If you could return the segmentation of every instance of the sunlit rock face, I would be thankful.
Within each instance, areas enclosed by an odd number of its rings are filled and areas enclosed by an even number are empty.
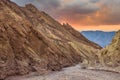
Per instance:
[[[21,75],[28,74],[31,72],[39,72],[42,74],[48,71],[51,71],[60,70],[61,68],[77,64],[78,63],[86,62],[88,64],[92,64],[92,62],[94,62],[98,59],[96,55],[97,51],[102,48],[100,46],[88,40],[82,35],[67,24],[62,25],[58,22],[56,21],[47,14],[44,12],[40,11],[36,8],[33,5],[29,4],[24,7],[20,7],[18,6],[14,3],[9,0],[1,0],[0,3],[0,79],[2,79],[12,75]]]
[[[117,67],[120,66],[120,30],[119,30],[114,37],[110,45],[100,51],[100,56],[99,56],[101,63],[105,66],[113,67]]]

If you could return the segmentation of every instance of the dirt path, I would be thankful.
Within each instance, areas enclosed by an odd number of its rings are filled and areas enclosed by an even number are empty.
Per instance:
[[[78,65],[74,67],[72,67],[66,68],[59,72],[55,72],[47,75],[41,76],[36,76],[38,75],[34,76],[30,76],[18,77],[12,77],[8,79],[5,80],[120,80],[120,74],[118,73],[112,72],[102,71],[92,70],[80,69],[80,66]]]

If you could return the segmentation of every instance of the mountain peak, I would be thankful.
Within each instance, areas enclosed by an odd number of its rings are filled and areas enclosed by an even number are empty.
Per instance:
[[[38,10],[33,4],[27,4],[24,6],[28,9],[33,11],[34,12]]]

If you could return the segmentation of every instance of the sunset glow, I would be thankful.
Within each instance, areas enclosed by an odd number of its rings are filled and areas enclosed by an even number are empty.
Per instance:
[[[25,4],[30,3],[31,3],[37,7],[40,11],[43,11],[47,13],[55,19],[61,23],[69,23],[71,26],[80,31],[85,30],[95,30],[112,31],[116,31],[120,29],[120,4],[120,0],[11,0],[22,6],[25,6]]]
[[[101,25],[97,26],[80,26],[74,27],[75,29],[80,31],[93,30],[93,31],[96,30],[109,31],[118,31],[120,29],[120,25]]]
[[[77,30],[80,31],[85,31],[90,30],[95,31],[96,30],[109,31],[116,31],[120,30],[120,25],[90,25],[92,26],[86,25],[82,25],[75,23],[70,22],[73,24],[69,24]],[[61,21],[60,20],[61,24],[66,23],[70,23],[66,21]]]

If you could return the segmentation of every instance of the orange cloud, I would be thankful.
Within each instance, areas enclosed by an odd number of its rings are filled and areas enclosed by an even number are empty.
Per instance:
[[[119,23],[120,19],[120,15],[119,13],[115,13],[111,12],[111,9],[107,7],[103,7],[102,9],[93,13],[87,14],[87,15],[85,14],[81,15],[83,14],[78,15],[78,14],[73,15],[73,17],[71,14],[71,18],[69,15],[65,15],[62,17],[60,18],[62,19],[57,19],[62,23],[66,23],[66,22],[71,24],[74,28],[81,31],[84,30],[98,30],[111,31],[115,31],[120,30],[120,21]]]
[[[105,25],[93,26],[76,26],[75,24],[76,27],[74,27],[75,29],[81,31],[92,30],[96,30],[109,31],[116,31],[120,30],[120,25]],[[73,25],[73,26],[74,26],[74,25]]]
[[[120,4],[120,0],[11,0],[17,3],[22,5],[27,3],[31,3],[33,4],[39,9],[46,12],[47,13],[53,17],[57,20],[62,23],[68,23],[72,25],[75,29],[80,30],[105,30],[107,31],[112,30],[116,30],[120,29],[120,9],[119,9],[120,7],[119,2]]]

